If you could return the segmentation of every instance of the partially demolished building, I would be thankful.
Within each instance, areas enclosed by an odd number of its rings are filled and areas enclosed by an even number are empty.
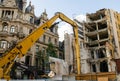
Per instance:
[[[87,50],[88,48],[88,54],[89,52],[90,56],[87,60],[87,62],[90,66],[89,69],[90,67],[90,72],[111,72],[116,71],[116,64],[114,59],[116,59],[120,58],[120,13],[117,12],[110,9],[102,9],[100,10],[99,10],[95,13],[91,13],[86,15],[86,22],[84,22],[84,28],[83,26],[84,34],[84,45]],[[119,69],[118,67],[117,69]]]

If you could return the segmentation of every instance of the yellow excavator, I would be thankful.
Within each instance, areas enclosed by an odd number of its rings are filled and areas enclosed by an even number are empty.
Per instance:
[[[55,21],[55,20],[59,18],[63,21],[67,22],[67,23],[71,24],[72,28],[73,26],[75,41],[75,45],[76,55],[77,63],[76,61],[77,65],[76,63],[77,67],[77,71],[76,78],[78,80],[89,80],[93,79],[93,80],[100,76],[104,77],[107,76],[109,78],[115,78],[115,74],[113,73],[108,73],[100,74],[102,73],[95,75],[97,74],[90,75],[88,74],[82,75],[80,69],[81,71],[80,60],[81,62],[80,57],[80,49],[79,45],[78,32],[78,27],[76,23],[70,19],[60,12],[57,12],[52,18],[43,24],[35,30],[25,38],[21,41],[18,43],[17,44],[15,47],[8,52],[5,53],[5,55],[4,53],[2,57],[0,57],[0,79],[5,79],[9,80],[10,78],[10,72],[17,58],[20,58],[26,55],[26,54],[29,49],[38,39],[39,38],[42,36],[47,29],[51,28],[51,27]]]
[[[56,19],[59,18],[63,21],[64,21],[72,25],[74,29],[75,36],[76,50],[77,59],[79,59],[79,60],[77,60],[78,65],[77,63],[78,67],[79,65],[78,69],[78,73],[80,73],[80,55],[79,53],[80,53],[79,49],[78,34],[78,28],[77,24],[63,14],[59,12],[57,12],[54,17],[53,17],[45,23],[43,24],[35,30],[25,38],[16,45],[13,49],[8,52],[7,52],[4,54],[3,55],[0,59],[0,77],[1,79],[4,78],[8,80],[10,79],[10,72],[12,68],[12,67],[15,62],[17,58],[21,58],[21,57],[25,56],[25,55],[29,49],[38,39],[39,38],[43,35],[46,30],[50,28]]]

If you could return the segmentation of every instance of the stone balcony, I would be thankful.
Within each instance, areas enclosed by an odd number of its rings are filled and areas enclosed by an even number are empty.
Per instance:
[[[7,31],[0,31],[0,37],[7,37],[9,34]]]

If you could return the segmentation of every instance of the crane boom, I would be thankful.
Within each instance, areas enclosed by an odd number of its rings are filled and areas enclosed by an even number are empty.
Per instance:
[[[72,25],[74,30],[75,41],[76,55],[77,59],[76,57],[77,61],[77,71],[79,75],[80,73],[80,52],[78,38],[78,27],[76,23],[70,19],[60,12],[57,12],[52,18],[45,23],[43,24],[35,30],[25,38],[21,41],[10,51],[4,54],[5,55],[1,57],[0,60],[0,72],[4,74],[2,74],[1,73],[0,78],[5,77],[7,78],[6,74],[7,75],[8,75],[10,71],[12,66],[14,63],[14,61],[16,57],[20,58],[26,55],[27,52],[34,43],[42,36],[47,29],[49,29],[56,19],[59,18],[63,21],[64,21]]]

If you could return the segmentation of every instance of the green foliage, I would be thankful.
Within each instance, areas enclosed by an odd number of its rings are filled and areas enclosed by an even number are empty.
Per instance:
[[[45,51],[41,50],[38,52],[36,52],[37,57],[39,62],[38,62],[40,66],[38,67],[45,71],[49,71],[49,56],[57,58],[57,54],[55,49],[56,49],[51,42],[50,44],[49,42],[47,49],[46,50],[46,54]]]
[[[45,60],[43,61],[48,62],[49,59],[48,54],[47,56],[44,52],[40,51],[35,54],[37,54],[37,58],[39,59],[39,61]]]
[[[49,56],[57,58],[57,54],[55,49],[56,49],[51,42],[50,44],[49,42],[48,47],[46,50],[48,55]]]
[[[49,60],[49,56],[44,53],[46,52],[40,51],[36,53],[37,57],[39,61],[39,66],[40,64],[39,69],[41,69],[45,71],[49,70],[49,64],[48,66]]]

